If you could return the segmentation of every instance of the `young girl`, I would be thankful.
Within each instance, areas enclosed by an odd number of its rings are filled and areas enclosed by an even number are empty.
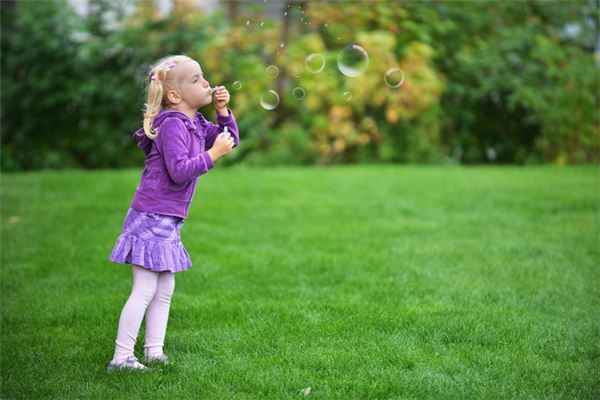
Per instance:
[[[231,110],[227,107],[230,97],[226,88],[211,89],[198,63],[186,55],[165,57],[152,67],[147,82],[147,102],[145,106],[143,127],[133,134],[146,157],[141,179],[126,215],[121,233],[109,259],[115,263],[131,264],[133,272],[133,289],[120,315],[114,356],[108,367],[109,371],[116,369],[150,370],[134,356],[134,348],[142,320],[146,312],[146,333],[144,349],[144,362],[170,363],[163,349],[171,298],[174,290],[174,274],[189,269],[192,265],[189,254],[181,242],[180,233],[196,188],[198,178],[214,166],[214,161],[230,152],[239,142],[238,128]],[[212,102],[213,90],[218,125],[208,121],[196,110]]]

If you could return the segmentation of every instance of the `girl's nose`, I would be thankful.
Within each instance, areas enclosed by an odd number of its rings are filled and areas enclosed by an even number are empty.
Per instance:
[[[208,87],[210,86],[208,81],[206,80],[204,80],[203,85],[203,87]]]

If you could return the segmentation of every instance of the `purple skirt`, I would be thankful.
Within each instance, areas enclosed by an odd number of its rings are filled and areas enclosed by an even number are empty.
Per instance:
[[[184,222],[184,218],[148,212],[139,211],[129,207],[121,233],[108,260],[121,264],[135,264],[157,272],[163,271],[180,272],[189,269],[192,265],[189,254],[183,245],[180,238],[180,231]]]

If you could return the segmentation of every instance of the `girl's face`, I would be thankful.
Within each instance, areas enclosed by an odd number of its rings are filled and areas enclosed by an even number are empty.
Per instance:
[[[196,109],[200,108],[212,102],[211,88],[209,82],[204,78],[203,73],[199,65],[196,61],[190,60],[179,64],[176,68],[180,82],[179,86],[180,90],[181,102],[185,103],[189,108]]]

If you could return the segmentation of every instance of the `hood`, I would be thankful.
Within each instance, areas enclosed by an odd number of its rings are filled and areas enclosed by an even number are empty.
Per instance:
[[[142,149],[146,156],[150,154],[152,147],[153,140],[149,138],[145,133],[143,127],[135,131],[132,137],[138,142],[137,146]],[[188,120],[188,117],[184,114],[178,111],[172,110],[161,110],[155,119],[153,125],[154,128],[160,128],[165,119],[169,117],[177,117],[183,120]]]

